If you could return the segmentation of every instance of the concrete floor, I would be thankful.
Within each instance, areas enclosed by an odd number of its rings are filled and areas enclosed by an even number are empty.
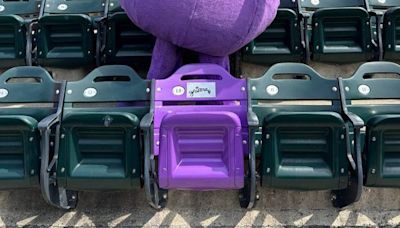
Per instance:
[[[294,192],[260,189],[261,199],[254,210],[240,209],[237,199],[237,191],[215,192],[185,192],[181,191],[171,192],[167,208],[161,211],[154,210],[147,205],[144,199],[143,191],[108,193],[80,193],[80,200],[78,208],[68,212],[49,207],[41,198],[40,192],[36,190],[0,192],[0,226],[113,226],[234,226],[282,226],[286,225],[299,226],[400,226],[400,189],[365,189],[362,200],[354,205],[339,211],[331,206],[328,192]]]
[[[302,226],[400,226],[400,189],[373,189],[365,188],[361,201],[343,210],[337,210],[330,205],[330,192],[295,192],[266,189],[259,189],[261,198],[254,210],[244,210],[239,207],[236,191],[210,192],[188,192],[178,191],[169,193],[169,202],[167,208],[161,211],[154,210],[147,205],[143,191],[108,193],[81,193],[78,208],[67,212],[53,208],[44,202],[39,190],[25,190],[0,192],[0,226],[141,226],[224,226]],[[311,64],[318,71],[325,76],[334,77],[351,75],[359,64],[348,65],[344,66],[332,65]],[[246,64],[244,68],[245,74],[252,77],[260,75],[265,71],[265,67]],[[68,71],[68,77],[76,80],[80,78],[79,74]],[[59,79],[61,75],[67,75],[66,71],[56,72],[55,76]]]

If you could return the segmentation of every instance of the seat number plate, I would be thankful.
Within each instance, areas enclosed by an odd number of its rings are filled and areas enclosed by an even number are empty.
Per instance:
[[[366,85],[360,85],[358,88],[358,90],[361,94],[366,95],[368,95],[371,91],[370,87]]]
[[[184,88],[181,86],[175,86],[172,91],[173,95],[178,96],[180,96],[184,94],[185,92],[185,88]]]
[[[58,10],[63,11],[67,10],[68,6],[69,5],[64,4],[60,4],[59,6],[58,4],[58,8],[57,6]]]
[[[4,98],[8,96],[8,90],[4,89],[0,89],[0,98]]]
[[[88,98],[89,98],[93,97],[97,95],[97,90],[94,88],[87,88],[86,90],[85,88],[83,95]]]

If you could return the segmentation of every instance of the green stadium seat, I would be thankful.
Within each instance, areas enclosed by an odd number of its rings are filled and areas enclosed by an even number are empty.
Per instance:
[[[365,172],[365,185],[371,187],[400,187],[400,144],[398,143],[400,138],[400,107],[398,101],[400,98],[400,93],[399,89],[400,83],[400,66],[394,63],[384,62],[372,62],[362,65],[350,79],[344,79],[343,82],[348,91],[346,94],[347,101],[347,108],[352,112],[361,117],[366,123],[365,143],[363,152]]]
[[[40,137],[38,129],[38,122],[50,115],[56,112],[55,104],[58,102],[60,91],[62,84],[53,81],[51,77],[44,69],[37,67],[21,67],[23,66],[10,69],[0,75],[0,175],[0,189],[12,189],[38,187],[39,181],[39,165]]]
[[[102,51],[105,64],[121,64],[133,66],[136,70],[139,67],[146,68],[150,66],[152,52],[155,42],[155,38],[150,34],[143,31],[132,23],[132,22],[127,15],[121,8],[118,0],[111,0],[109,5],[108,16],[105,25],[103,42],[105,43]]]
[[[303,33],[301,24],[303,23],[298,13],[298,9],[299,9],[297,1],[287,0],[282,0],[274,22],[267,28],[267,30],[245,47],[243,53],[243,61],[248,62],[262,64],[271,64],[281,62],[298,62],[303,60],[304,56]]]
[[[94,64],[96,56],[96,45],[97,25],[96,20],[104,15],[105,7],[105,0],[72,0],[68,1],[62,0],[45,0],[45,6],[38,22],[37,54],[37,60],[39,65],[66,68],[77,68]]]
[[[37,0],[0,0],[0,68],[8,68],[14,66],[24,65],[26,56],[26,35],[27,27],[32,18],[39,13],[39,4]]]
[[[383,59],[388,60],[400,60],[400,2],[398,2],[397,7],[390,8],[385,12],[383,21],[382,42],[384,55],[383,53]]]
[[[66,209],[75,208],[77,199],[76,191],[127,190],[141,187],[141,175],[142,159],[140,129],[139,125],[141,118],[149,112],[150,94],[150,82],[141,79],[130,67],[119,65],[103,66],[96,69],[80,81],[67,83],[67,87],[62,119],[58,121],[60,125],[59,134],[59,153],[45,164],[51,164],[51,160],[55,159],[57,167],[52,168],[51,175],[43,179],[49,179],[53,175],[57,176],[56,186],[50,184],[43,187],[48,192],[56,192],[60,188],[66,190],[68,200],[64,202],[59,202],[58,197],[47,196],[48,200],[55,206]],[[50,129],[43,124],[43,129]],[[46,146],[50,142],[44,142]],[[49,169],[47,166],[41,169]],[[61,195],[62,191],[57,193]]]
[[[259,121],[259,128],[252,136],[255,141],[255,149],[257,154],[261,154],[261,172],[262,186],[274,188],[297,190],[334,190],[334,206],[342,207],[357,201],[361,193],[362,177],[349,175],[349,173],[356,165],[351,154],[350,143],[349,117],[341,109],[341,98],[337,80],[330,80],[322,78],[319,74],[309,67],[303,64],[293,63],[281,63],[271,67],[263,77],[256,79],[249,79],[250,103],[250,116],[256,116]],[[349,183],[353,178],[357,180],[354,186]]]
[[[397,36],[397,21],[400,14],[398,9],[395,9],[400,7],[400,2],[396,0],[368,0],[370,14],[375,16],[372,21],[372,25],[374,34],[374,39],[377,40],[380,48],[379,51],[379,60],[396,60],[400,59],[399,54],[400,50],[397,43],[400,42]]]
[[[335,1],[327,0],[321,0],[317,1],[311,0],[303,0],[300,5],[303,14],[312,14],[312,19],[309,28],[312,28],[310,41],[311,57],[313,61],[320,62],[348,63],[368,61],[374,58],[375,50],[377,45],[372,40],[372,35],[370,17],[366,4],[364,0],[339,0]]]

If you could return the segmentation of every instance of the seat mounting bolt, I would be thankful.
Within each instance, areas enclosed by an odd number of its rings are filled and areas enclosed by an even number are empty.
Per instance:
[[[372,141],[375,142],[376,141],[376,137],[372,137]]]
[[[372,174],[375,174],[376,172],[375,168],[374,170],[373,168],[371,171]]]

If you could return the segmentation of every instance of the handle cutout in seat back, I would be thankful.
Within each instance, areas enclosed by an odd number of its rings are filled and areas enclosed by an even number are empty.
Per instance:
[[[11,84],[38,84],[42,83],[43,79],[40,77],[11,77],[6,80],[6,83]]]
[[[384,73],[369,73],[364,75],[363,78],[363,79],[367,80],[376,79],[400,79],[400,74],[396,73],[388,72],[387,73],[383,72]]]
[[[218,75],[212,75],[206,74],[204,75],[183,75],[181,78],[182,81],[195,80],[212,80],[217,81],[222,80],[222,76]]]
[[[99,76],[101,77],[96,77],[93,81],[97,83],[98,82],[129,82],[131,81],[130,77],[126,76]]]
[[[311,80],[311,77],[309,75],[301,74],[276,74],[272,76],[273,80]]]

